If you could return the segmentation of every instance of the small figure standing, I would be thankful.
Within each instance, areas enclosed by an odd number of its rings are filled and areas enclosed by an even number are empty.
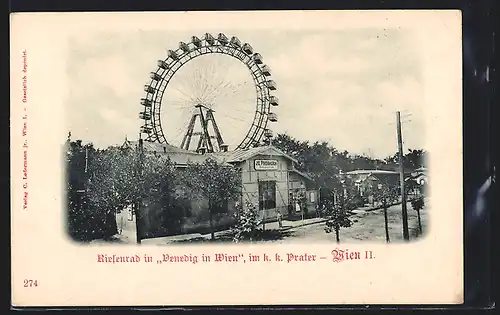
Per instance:
[[[316,207],[317,216],[318,218],[322,218],[323,216],[324,205],[317,204]]]
[[[280,230],[283,227],[282,222],[282,215],[278,209],[277,212],[277,219]]]
[[[125,224],[126,224],[124,214],[125,210],[122,210],[118,212],[119,219],[118,234],[122,234]]]

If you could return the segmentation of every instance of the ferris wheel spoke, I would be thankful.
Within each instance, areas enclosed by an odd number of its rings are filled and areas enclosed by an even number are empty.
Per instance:
[[[179,107],[174,106],[170,106],[174,109],[183,110],[187,110],[193,107],[194,106],[188,105]]]
[[[173,89],[174,88],[178,90],[186,96],[190,96],[188,97],[191,98],[196,90],[196,89],[191,86],[185,78],[180,77],[178,80],[179,81],[177,85],[180,87],[176,88],[174,85]]]
[[[211,78],[208,76],[208,72],[204,72],[201,76],[196,79],[200,82],[199,91],[199,98],[203,100],[205,100],[207,98],[207,94],[209,94],[210,93],[206,91],[208,91],[212,88],[212,84],[213,78]]]
[[[229,69],[224,69],[222,76],[219,77],[217,82],[218,82],[210,92],[210,93],[214,93],[219,92],[219,91],[224,89],[228,89],[232,88],[232,85],[231,80],[228,80],[227,77],[230,72]]]
[[[252,97],[249,97],[245,95],[239,95],[235,94],[233,95],[228,95],[228,99],[229,97],[231,99],[233,103],[236,102],[240,103],[247,104],[251,102],[255,104],[255,100],[256,98],[254,94]],[[243,98],[244,97],[246,98]]]
[[[222,127],[221,131],[226,131],[230,130],[230,129],[226,127],[231,127],[232,130],[236,130],[238,129],[238,125],[237,127],[233,122],[229,121],[228,120],[226,125]],[[227,138],[226,141],[228,140]],[[230,126],[227,126],[228,125]]]
[[[177,98],[173,100],[169,99],[166,100],[171,104],[184,106],[185,105],[189,105],[191,102],[191,100],[183,98],[183,97],[178,96]]]
[[[170,104],[173,106],[178,106],[176,107],[182,106],[180,107],[189,105],[189,101],[187,100],[173,100],[169,101],[169,105]]]
[[[232,88],[231,90],[227,89],[224,90],[226,91],[218,91],[219,94],[216,93],[217,96],[222,97],[226,97],[230,96],[233,97],[237,95],[242,95],[246,94],[241,92],[237,89]],[[253,90],[251,94],[253,95],[252,99],[255,100],[255,93]],[[229,87],[229,86],[230,85],[226,86]]]
[[[210,81],[216,82],[220,82],[216,84],[218,86],[223,83],[227,81],[227,77],[229,72],[229,67],[227,64],[222,66],[221,65],[217,65],[210,69],[210,74],[213,78],[214,79]],[[218,60],[218,63],[220,63],[220,60]]]
[[[195,93],[197,97],[201,97],[199,96],[203,93],[199,92],[202,91],[206,83],[204,81],[202,72],[198,69],[195,69],[198,71],[193,72],[191,80],[192,81],[194,86],[195,86]]]
[[[186,134],[189,127],[189,122],[188,120],[184,126],[185,127],[179,127],[177,130],[177,132],[175,138],[173,139],[175,142],[179,142],[179,138],[182,138],[184,134]]]
[[[231,108],[235,111],[243,114],[249,114],[253,115],[255,114],[255,110],[245,110],[237,108]]]
[[[184,123],[177,127],[175,135],[172,139],[174,142],[178,142],[179,138],[180,137],[181,137],[186,133],[189,126],[189,121],[190,121],[195,110],[194,108],[190,108],[189,110],[186,110],[181,114],[179,119],[176,119],[176,121],[184,122]]]
[[[210,85],[208,84],[204,84],[202,89],[200,89],[200,99],[205,100],[206,98],[206,92],[208,88],[209,90]]]
[[[185,85],[189,87],[189,91],[192,95],[191,94],[192,98],[196,98],[200,96],[199,90],[200,91],[201,90],[203,83],[203,79],[199,79],[203,76],[202,75],[200,71],[200,67],[195,69],[190,73],[183,73],[178,75],[181,82]]]
[[[190,100],[196,97],[197,93],[196,92],[197,90],[190,81],[183,77],[179,77],[178,80],[177,84],[174,84],[173,88],[178,90]]]
[[[209,92],[206,96],[208,98],[214,95],[214,93],[216,93],[220,87],[223,87],[224,81],[219,82],[217,85],[211,87],[210,91]]]
[[[202,68],[198,75],[198,79],[204,87],[210,80],[210,77],[213,77],[214,70],[212,66],[212,63],[210,63],[208,64]]]
[[[228,118],[239,121],[246,123],[247,123],[249,122],[245,120],[240,118],[233,117],[229,115],[223,113],[222,115],[227,118]]]
[[[165,100],[163,103],[170,108],[183,109],[192,107],[191,102],[189,101],[178,102],[174,101]]]
[[[191,96],[185,92],[179,89],[180,88],[173,87],[174,89],[184,95],[190,99],[192,99],[192,96]]]

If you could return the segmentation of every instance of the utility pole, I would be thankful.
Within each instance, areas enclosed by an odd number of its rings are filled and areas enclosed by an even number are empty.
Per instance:
[[[401,116],[399,111],[397,111],[396,116],[397,130],[398,146],[398,150],[400,174],[400,184],[402,203],[402,210],[403,232],[403,237],[405,241],[409,241],[409,236],[408,219],[406,199],[404,180],[404,162],[403,147],[401,127]]]
[[[84,171],[86,175],[88,171],[88,146],[85,146],[85,167]]]

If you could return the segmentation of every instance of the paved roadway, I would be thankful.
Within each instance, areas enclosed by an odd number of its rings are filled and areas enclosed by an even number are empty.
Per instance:
[[[361,211],[355,214],[351,217],[354,222],[352,226],[348,228],[342,228],[340,231],[340,239],[341,243],[364,242],[385,242],[385,235],[384,214],[382,209],[370,211]],[[335,233],[328,233],[324,232],[325,222],[298,227],[295,227],[289,230],[285,231],[282,239],[270,242],[286,244],[308,243],[311,244],[330,243],[335,242]],[[403,242],[402,222],[401,205],[396,205],[388,209],[389,234],[391,243]],[[407,206],[410,235],[410,239],[416,239],[418,230],[418,224],[417,213],[412,208],[409,202]],[[178,236],[143,240],[143,243],[161,245],[168,244],[175,240],[181,239],[198,238],[202,236],[185,235],[183,236]],[[428,225],[428,212],[425,207],[421,212],[421,217],[423,232],[425,235]],[[269,229],[272,224],[265,224]],[[204,235],[207,240],[210,235]]]
[[[384,214],[382,209],[356,214],[351,218],[355,221],[350,228],[342,228],[340,231],[340,239],[341,243],[350,242],[370,241],[379,242],[385,242],[385,235]],[[323,242],[330,242],[335,241],[335,233],[327,233],[324,231],[325,223],[321,223],[291,229],[284,238],[275,242],[282,243],[312,243],[317,244]],[[394,243],[403,241],[401,204],[388,208],[389,235],[390,241]],[[410,240],[415,239],[418,229],[418,221],[416,211],[412,209],[409,202],[407,207],[410,235]],[[425,207],[421,212],[421,217],[423,232],[425,235],[428,225],[427,209]]]

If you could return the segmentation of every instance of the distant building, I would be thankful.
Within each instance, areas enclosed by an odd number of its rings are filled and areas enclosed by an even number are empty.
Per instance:
[[[161,236],[179,234],[187,234],[193,232],[209,232],[210,223],[208,209],[208,200],[188,198],[182,188],[178,187],[174,191],[177,201],[178,207],[170,209],[162,209],[160,205],[153,203],[146,199],[143,202],[147,211],[146,215],[141,220],[142,224],[143,238],[147,238]],[[226,163],[214,154],[200,154],[195,152],[182,149],[168,144],[163,144],[144,141],[143,146],[145,154],[154,154],[168,157],[174,164],[177,169],[182,170],[187,166],[188,162],[197,163],[202,163],[210,157],[221,163]],[[234,215],[236,211],[235,203],[229,203],[224,204],[224,208],[220,210],[218,214],[213,215],[213,221],[215,229],[222,229],[231,225],[235,222]],[[139,142],[126,140],[121,147],[123,149],[133,149],[138,148]],[[172,217],[178,219],[177,223],[172,223]],[[227,167],[233,167],[230,163]]]
[[[411,175],[407,177],[409,178],[407,179],[415,181],[417,184],[422,185],[423,185],[427,184],[428,180],[428,173],[427,168],[423,167],[419,167],[421,168],[416,169],[409,174]]]
[[[392,187],[399,187],[400,174],[399,172],[384,170],[355,170],[344,173],[353,180],[361,196],[367,197],[371,196],[373,191],[377,190],[379,184],[383,184]]]

